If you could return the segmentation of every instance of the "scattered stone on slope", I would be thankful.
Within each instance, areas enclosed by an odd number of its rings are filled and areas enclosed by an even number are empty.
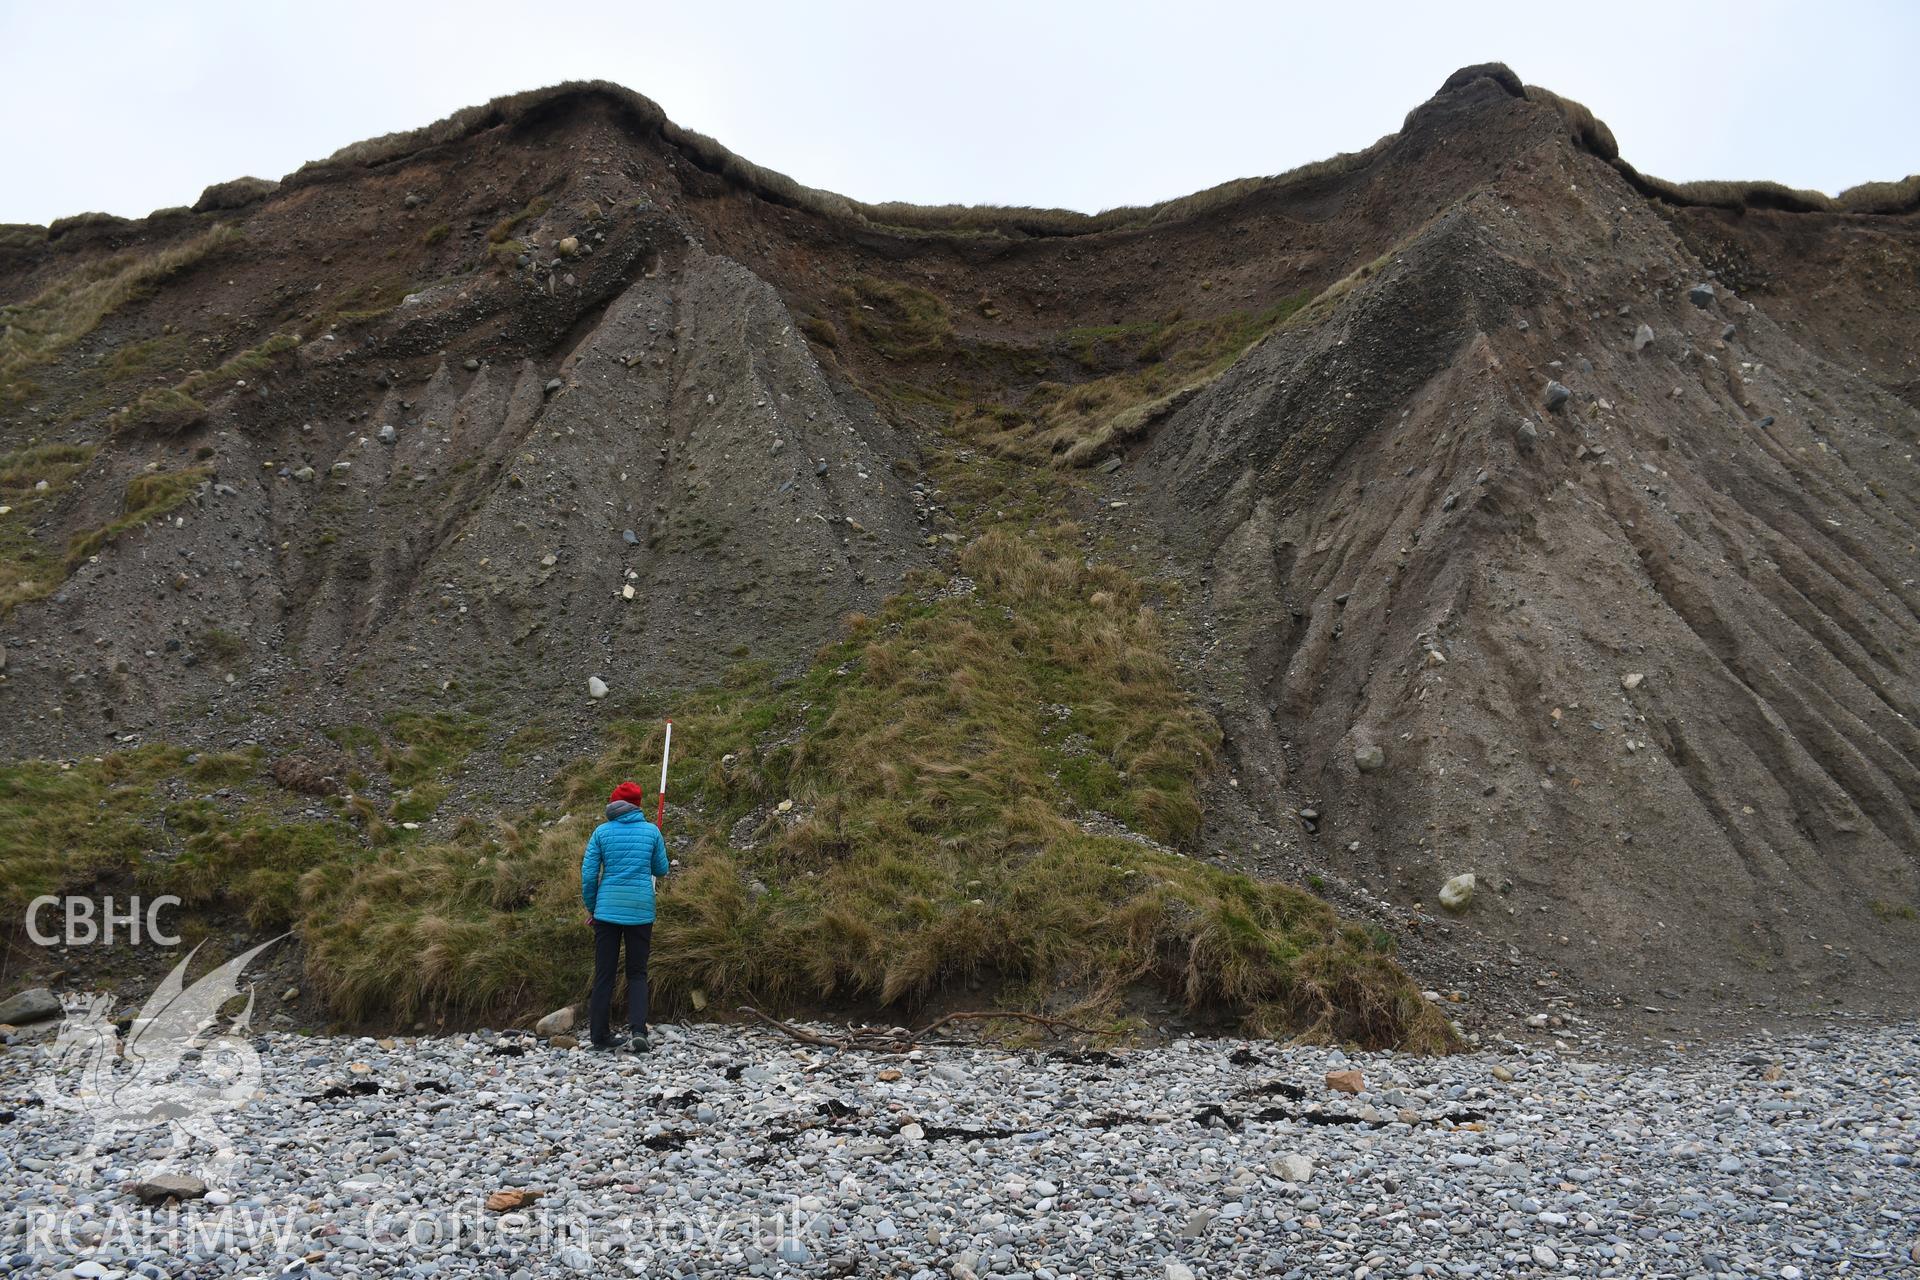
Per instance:
[[[1363,772],[1377,771],[1385,766],[1386,760],[1384,749],[1375,744],[1367,743],[1356,747],[1354,751],[1354,761],[1357,768]]]
[[[15,1025],[24,1025],[41,1021],[60,1015],[63,1008],[58,998],[47,988],[28,988],[0,1002],[0,1023]]]
[[[1706,308],[1711,306],[1715,300],[1716,292],[1712,284],[1705,282],[1701,282],[1691,287],[1688,294],[1689,299],[1697,308]]]
[[[1639,352],[1643,351],[1655,341],[1655,333],[1650,325],[1642,322],[1636,330],[1634,340],[1634,351]]]
[[[162,1173],[131,1184],[128,1189],[131,1194],[145,1203],[161,1203],[169,1200],[183,1201],[201,1198],[208,1194],[208,1185],[200,1179],[189,1175],[170,1173]]]
[[[1333,1091],[1354,1095],[1364,1092],[1365,1085],[1363,1073],[1359,1070],[1349,1068],[1328,1072],[1325,1077],[1326,1087]]]
[[[1291,1183],[1304,1183],[1310,1180],[1314,1172],[1314,1161],[1309,1157],[1295,1152],[1282,1156],[1274,1162],[1273,1171],[1284,1181]]]
[[[1463,911],[1471,902],[1476,889],[1476,875],[1470,871],[1456,875],[1447,880],[1440,889],[1438,897],[1442,906],[1451,911]]]
[[[1571,391],[1556,379],[1547,383],[1544,400],[1545,406],[1549,411],[1558,411],[1571,398]]]
[[[609,687],[599,676],[589,676],[588,685],[588,691],[590,698],[597,700],[604,699],[609,694]]]
[[[517,1210],[537,1200],[542,1195],[539,1191],[523,1187],[498,1189],[487,1197],[484,1206],[489,1212],[505,1213]]]

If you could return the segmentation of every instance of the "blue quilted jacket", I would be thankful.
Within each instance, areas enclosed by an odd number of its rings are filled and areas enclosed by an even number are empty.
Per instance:
[[[609,819],[596,828],[586,845],[581,866],[582,897],[587,911],[597,920],[626,925],[652,923],[655,918],[654,878],[669,874],[669,863],[660,830],[641,811],[628,803],[609,805]]]

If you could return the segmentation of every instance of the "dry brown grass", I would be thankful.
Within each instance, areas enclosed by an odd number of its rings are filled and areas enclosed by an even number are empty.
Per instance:
[[[211,480],[213,470],[204,466],[174,471],[154,471],[137,476],[126,485],[122,514],[105,526],[73,537],[66,554],[66,567],[69,571],[125,534],[169,513],[186,501]]]
[[[63,564],[29,531],[46,505],[57,500],[67,484],[87,466],[96,451],[91,445],[44,443],[0,455],[0,504],[11,508],[0,520],[0,617],[18,605],[50,594],[64,577]],[[43,481],[49,486],[44,491],[36,487]]]
[[[1200,216],[1245,200],[1359,172],[1374,162],[1399,135],[1387,135],[1360,152],[1344,153],[1272,176],[1235,179],[1192,194],[1149,205],[1115,207],[1091,214],[1058,208],[867,203],[806,185],[735,154],[717,140],[673,123],[652,99],[609,81],[569,81],[467,107],[427,126],[362,140],[303,166],[285,180],[290,186],[323,181],[348,171],[386,164],[496,128],[518,126],[563,110],[575,103],[594,99],[610,107],[635,134],[662,139],[697,166],[769,201],[836,220],[904,234],[1009,237],[1073,236],[1144,228]],[[1670,183],[1637,174],[1618,159],[1618,146],[1609,128],[1586,107],[1538,86],[1526,86],[1502,63],[1487,63],[1461,69],[1449,77],[1442,90],[1487,77],[1515,96],[1553,106],[1577,144],[1618,165],[1647,194],[1676,203],[1869,213],[1911,212],[1920,205],[1920,182],[1868,183],[1835,199],[1770,183]],[[209,187],[195,208],[236,208],[269,193],[278,185],[253,177]],[[105,214],[85,214],[53,223],[52,236],[81,226],[127,222]],[[37,227],[0,235],[0,248],[33,244],[44,238]]]
[[[35,248],[45,244],[48,238],[48,228],[35,224],[0,224],[0,250],[23,250]]]
[[[1735,210],[1770,210],[1800,213],[1837,211],[1834,199],[1818,191],[1790,188],[1772,181],[1734,181],[1710,180],[1676,183],[1640,173],[1621,160],[1615,165],[1629,181],[1644,194],[1669,204]]]
[[[195,370],[171,387],[151,389],[141,394],[133,404],[109,417],[108,428],[115,436],[138,430],[177,435],[205,418],[208,409],[199,399],[207,391],[255,375],[271,367],[275,357],[298,346],[299,340],[295,334],[282,333],[234,356],[212,370]]]
[[[55,219],[48,227],[49,239],[57,239],[70,232],[101,227],[125,227],[133,225],[133,220],[116,215],[98,211],[90,211]]]
[[[504,97],[463,110],[423,128],[390,134],[346,146],[322,161],[310,162],[289,178],[290,182],[316,181],[341,170],[388,163],[489,129],[536,118],[580,99],[598,99],[610,105],[636,133],[661,138],[701,168],[770,201],[840,221],[926,234],[995,235],[1013,237],[1077,235],[1147,226],[1195,216],[1256,195],[1352,172],[1373,161],[1391,139],[1387,138],[1360,152],[1340,155],[1270,177],[1238,179],[1190,195],[1151,205],[1113,208],[1094,214],[1062,209],[988,206],[926,206],[895,202],[866,203],[801,184],[790,177],[742,158],[714,139],[673,123],[655,102],[623,86],[604,81],[575,81]]]
[[[200,236],[148,255],[123,254],[85,265],[61,278],[24,303],[0,308],[0,406],[20,401],[31,391],[25,377],[32,369],[51,360],[120,307],[147,295],[164,280],[241,239],[239,231],[218,225]]]
[[[1669,204],[1737,210],[1767,210],[1797,213],[1837,213],[1895,215],[1920,211],[1920,174],[1899,181],[1863,183],[1833,197],[1816,190],[1792,188],[1774,181],[1703,180],[1677,183],[1642,173],[1620,158],[1617,143],[1609,128],[1585,106],[1538,86],[1525,86],[1526,98],[1552,106],[1561,116],[1571,137],[1580,148],[1609,162],[1641,193]]]
[[[19,605],[43,597],[57,589],[75,567],[124,534],[176,508],[209,479],[211,472],[205,468],[141,474],[126,486],[121,514],[104,526],[72,537],[63,554],[56,554],[28,533],[28,523],[42,506],[58,499],[64,487],[90,463],[96,451],[90,444],[42,444],[0,456],[0,503],[13,508],[0,521],[0,616]],[[47,490],[34,487],[44,480]]]
[[[512,240],[517,230],[525,223],[538,218],[551,207],[551,202],[545,196],[536,198],[520,209],[506,216],[489,229],[487,236],[488,244],[501,245]]]
[[[1867,214],[1900,214],[1920,211],[1920,174],[1915,174],[1898,181],[1879,181],[1860,184],[1841,192],[1835,199],[1836,206],[1845,212]]]
[[[1610,162],[1618,158],[1618,145],[1610,129],[1585,106],[1538,86],[1525,86],[1525,96],[1532,101],[1542,102],[1552,107],[1559,113],[1575,143],[1588,152]]]
[[[192,208],[194,213],[239,209],[264,199],[279,189],[279,182],[255,177],[243,177],[207,186]]]
[[[953,423],[956,434],[999,455],[1063,467],[1090,466],[1208,385],[1268,334],[1307,308],[1308,298],[1302,294],[1257,313],[1232,313],[1193,320],[1174,315],[1157,322],[1067,331],[1059,337],[1086,368],[1110,369],[1101,376],[1079,383],[1039,382],[1019,404],[966,404],[956,408]]]

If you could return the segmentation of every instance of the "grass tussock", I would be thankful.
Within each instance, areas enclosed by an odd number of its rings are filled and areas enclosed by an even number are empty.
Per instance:
[[[146,255],[120,255],[81,267],[23,303],[0,308],[0,407],[24,400],[32,390],[25,378],[32,369],[57,357],[63,350],[91,332],[112,312],[148,294],[165,280],[241,239],[239,231],[220,225],[184,243]]]
[[[1530,101],[1543,102],[1556,110],[1576,145],[1606,161],[1616,161],[1619,155],[1617,142],[1609,127],[1584,105],[1537,86],[1525,86],[1524,95]]]
[[[271,368],[276,358],[300,345],[298,335],[281,332],[253,348],[242,351],[211,370],[195,370],[171,387],[149,389],[138,397],[133,404],[109,417],[109,430],[117,435],[139,430],[165,435],[179,434],[203,420],[208,411],[200,397],[215,389],[255,377]]]
[[[180,763],[184,753],[148,747],[67,768],[45,761],[10,762],[0,766],[0,909],[9,921],[20,921],[34,897],[61,893],[105,875],[131,872],[147,845],[148,834],[143,820],[151,805],[150,784]]]
[[[1915,174],[1898,181],[1877,181],[1860,184],[1841,192],[1834,200],[1843,211],[1854,213],[1891,215],[1920,211],[1920,174]]]
[[[4,495],[4,501],[17,509],[34,500],[38,483],[46,481],[50,490],[56,489],[76,471],[91,461],[95,451],[94,446],[77,443],[45,443],[0,455],[0,495]]]
[[[366,750],[373,763],[393,759],[409,781],[387,776],[387,819],[365,794],[324,797],[335,812],[321,821],[306,816],[314,795],[289,789],[258,750],[189,753],[175,746],[151,745],[68,764],[36,760],[0,761],[0,914],[17,922],[34,896],[94,891],[97,885],[136,884],[142,893],[178,893],[189,910],[215,909],[261,928],[312,927],[379,858],[392,856],[414,838],[396,824],[426,820],[447,793],[446,777],[477,738],[473,722],[457,715],[400,713],[383,730],[341,735]],[[241,638],[210,630],[197,637],[198,648],[225,661],[236,660],[245,646]],[[300,817],[285,815],[290,794]]]
[[[1067,331],[1060,339],[1077,363],[1088,370],[1113,370],[1081,383],[1040,382],[1019,405],[970,404],[955,412],[955,433],[1002,456],[1071,467],[1089,465],[1137,434],[1243,357],[1252,346],[1309,305],[1304,293],[1261,311],[1194,319],[1173,316],[1157,322]]]
[[[66,576],[62,561],[29,532],[42,506],[57,499],[69,482],[93,460],[94,446],[81,444],[44,443],[0,455],[0,506],[11,508],[0,520],[0,618],[19,605],[51,593]]]
[[[214,184],[207,187],[192,207],[192,212],[199,213],[240,209],[269,197],[279,189],[279,182],[249,176]]]
[[[455,767],[480,745],[486,734],[486,723],[479,718],[450,712],[426,713],[404,712],[390,717],[387,722],[388,735],[378,746],[379,762],[398,786],[413,786]]]
[[[176,509],[212,477],[207,467],[137,475],[125,489],[121,514],[103,526],[72,536],[63,553],[56,554],[28,532],[36,508],[55,499],[68,482],[92,460],[92,445],[41,445],[0,457],[0,504],[13,508],[0,521],[0,617],[19,605],[51,595],[75,568],[123,535]],[[44,491],[35,487],[43,480],[50,486]]]
[[[132,219],[100,211],[88,211],[58,218],[48,225],[48,239],[58,239],[71,233],[101,228],[120,229],[133,225]]]
[[[19,921],[33,897],[78,891],[102,878],[140,875],[147,854],[160,843],[153,821],[167,810],[156,794],[157,785],[172,778],[202,789],[240,782],[254,766],[251,754],[206,752],[189,764],[189,754],[177,747],[150,745],[66,765],[51,761],[25,760],[0,762],[0,909],[10,921]]]
[[[176,332],[125,344],[115,349],[107,359],[103,372],[105,381],[116,384],[148,378],[158,373],[180,367],[188,356],[190,345],[187,334]]]
[[[408,276],[390,274],[336,291],[316,312],[314,318],[303,326],[308,336],[317,336],[336,329],[363,325],[388,314],[400,305],[408,295],[426,287]]]
[[[1790,188],[1772,181],[1726,181],[1714,180],[1677,183],[1632,171],[1629,166],[1622,166],[1622,171],[1643,193],[1671,204],[1736,210],[1771,210],[1800,213],[1835,211],[1834,199],[1819,191]]]
[[[539,217],[551,207],[551,202],[546,196],[536,198],[527,205],[503,218],[487,231],[488,244],[499,245],[514,239],[517,232],[522,225]]]
[[[197,467],[173,471],[144,473],[130,481],[125,489],[122,514],[104,526],[75,536],[70,542],[66,555],[66,568],[70,571],[123,535],[171,512],[185,502],[212,479],[211,468]]]
[[[886,359],[905,362],[940,358],[953,350],[954,330],[947,304],[935,294],[908,284],[863,276],[836,291],[836,299],[843,309],[849,330]]]
[[[69,423],[83,422],[125,406],[130,395],[137,396],[142,390],[159,391],[187,370],[192,342],[185,333],[172,332],[114,347],[97,362],[95,376],[71,388],[62,408],[62,420]]]
[[[48,237],[48,228],[37,224],[22,224],[0,223],[0,251],[20,251],[38,248],[46,244]]]
[[[830,321],[820,316],[809,315],[801,318],[800,325],[803,333],[816,344],[829,349],[837,348],[840,340],[838,331]]]
[[[1870,182],[1850,188],[1833,197],[1814,190],[1792,188],[1771,181],[1703,181],[1675,183],[1635,172],[1622,162],[1618,168],[1646,193],[1673,204],[1703,206],[1733,210],[1767,210],[1795,213],[1826,213],[1897,216],[1920,211],[1920,174],[1895,182]]]
[[[1643,194],[1668,204],[1740,211],[1761,210],[1795,213],[1830,213],[1895,215],[1920,211],[1920,175],[1912,175],[1897,182],[1864,182],[1833,197],[1816,190],[1792,188],[1778,182],[1713,180],[1674,182],[1641,173],[1621,158],[1613,133],[1587,107],[1539,86],[1524,86],[1524,98],[1551,106],[1558,112],[1572,140],[1582,149],[1608,162]],[[1449,80],[1448,87],[1469,74],[1490,74],[1489,68],[1468,68]],[[1490,68],[1513,75],[1499,64],[1489,64]]]
[[[979,981],[1030,1001],[1112,1013],[1136,983],[1264,1032],[1301,1031],[1368,1044],[1443,1049],[1450,1033],[1393,963],[1387,938],[1340,922],[1325,904],[1296,888],[1256,882],[1133,840],[1084,831],[1079,818],[1105,812],[1164,845],[1189,840],[1199,825],[1196,784],[1218,741],[1213,724],[1182,695],[1142,583],[1118,569],[1086,564],[1069,529],[1043,536],[991,531],[960,556],[967,592],[926,576],[872,617],[862,618],[801,677],[779,685],[752,668],[676,710],[676,819],[698,837],[681,874],[661,887],[668,928],[655,937],[654,982],[663,1003],[684,1005],[698,989],[712,1002],[912,1004],[938,990]],[[435,1009],[531,1011],[578,995],[587,973],[577,894],[578,855],[611,782],[642,771],[659,748],[657,721],[620,723],[605,754],[565,777],[567,816],[534,839],[516,827],[475,843],[422,845],[359,870],[344,890],[306,918],[311,977],[345,1015],[413,1017]]]

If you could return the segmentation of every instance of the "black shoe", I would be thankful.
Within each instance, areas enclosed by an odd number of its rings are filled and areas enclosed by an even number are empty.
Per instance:
[[[625,1047],[625,1042],[618,1039],[609,1039],[604,1041],[596,1040],[591,1040],[588,1045],[591,1050],[602,1052],[609,1052]]]
[[[646,1054],[651,1052],[652,1047],[649,1039],[645,1033],[635,1033],[625,1047],[631,1052],[637,1054]]]

